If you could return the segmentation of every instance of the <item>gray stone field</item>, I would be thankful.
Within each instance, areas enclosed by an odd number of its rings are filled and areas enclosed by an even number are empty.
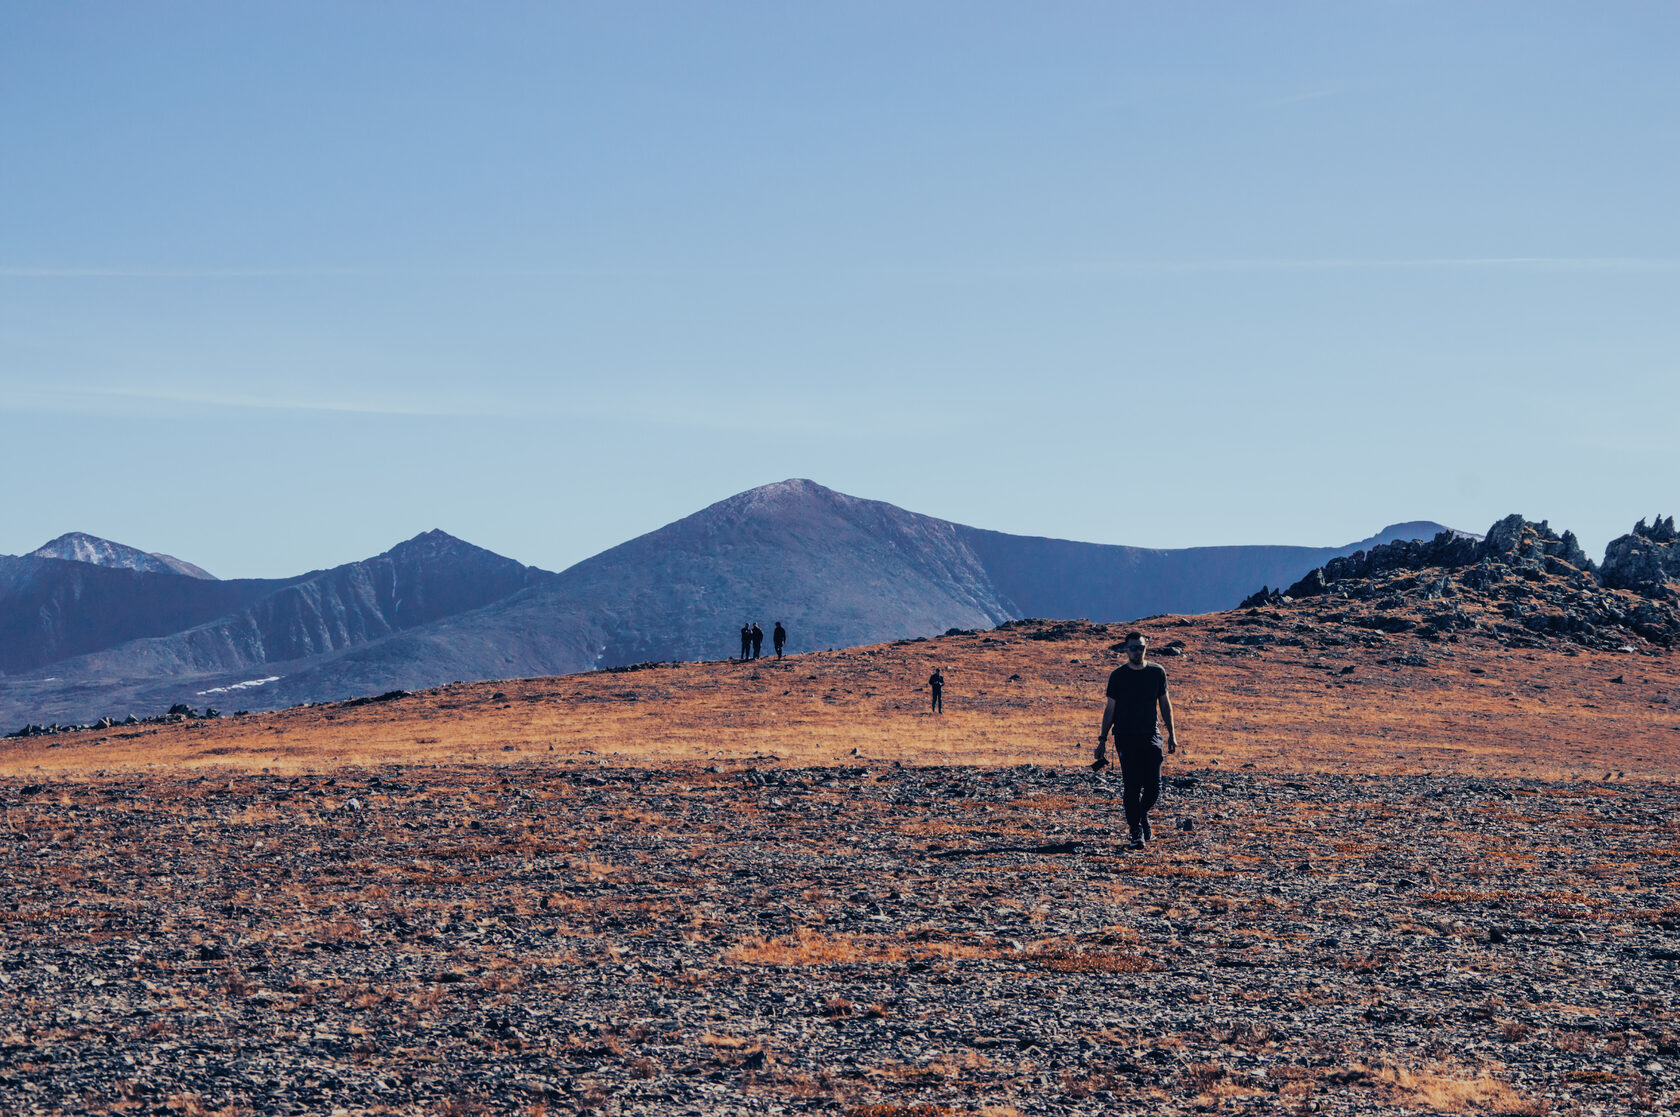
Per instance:
[[[1680,791],[1669,785],[1421,777],[1341,778],[1193,771],[1169,783],[1148,850],[1126,850],[1111,777],[1047,767],[613,770],[514,766],[359,770],[312,777],[248,775],[0,783],[7,827],[0,915],[0,1111],[19,1114],[468,1113],[991,1115],[1054,1113],[1626,1113],[1680,1108],[1680,813]]]

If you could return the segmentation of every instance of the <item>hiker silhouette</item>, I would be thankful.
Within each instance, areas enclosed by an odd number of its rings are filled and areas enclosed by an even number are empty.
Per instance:
[[[740,631],[741,644],[740,651],[740,661],[746,661],[751,654],[752,636],[752,630],[750,626],[744,624]]]
[[[772,637],[776,658],[781,659],[783,655],[783,651],[787,636],[787,632],[779,620],[774,626]]]
[[[1127,662],[1111,673],[1106,689],[1106,700],[1093,770],[1107,767],[1107,740],[1111,729],[1123,776],[1123,805],[1132,849],[1143,849],[1152,836],[1148,814],[1158,799],[1163,761],[1162,740],[1157,728],[1157,711],[1167,731],[1166,753],[1177,752],[1178,745],[1165,670],[1147,660],[1147,640],[1139,631],[1126,634],[1124,645]]]
[[[759,659],[764,639],[764,633],[756,622],[751,627],[750,633],[751,641],[751,654],[753,659]]]
[[[931,712],[942,714],[943,707],[942,694],[945,683],[945,679],[940,669],[936,668],[928,680],[931,693]]]

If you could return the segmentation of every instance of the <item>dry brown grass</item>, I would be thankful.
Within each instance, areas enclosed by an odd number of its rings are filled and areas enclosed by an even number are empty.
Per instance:
[[[353,707],[321,706],[205,722],[115,729],[0,743],[0,774],[141,770],[241,769],[303,772],[400,762],[604,761],[639,764],[775,761],[791,764],[875,763],[1012,765],[1088,763],[1117,625],[1064,641],[1031,640],[1019,630],[795,656],[779,662],[679,664],[637,671],[446,686],[398,701]],[[1210,633],[1228,614],[1147,621],[1151,634],[1186,641],[1187,655],[1162,661],[1170,674],[1185,751],[1172,764],[1305,771],[1500,773],[1550,779],[1599,778],[1609,769],[1631,777],[1680,778],[1680,705],[1651,699],[1680,692],[1680,657],[1510,650],[1475,637],[1447,648],[1401,637],[1380,648],[1232,650]],[[945,716],[926,714],[918,688],[937,662],[951,679]],[[1395,668],[1376,661],[1407,649],[1423,651],[1436,660],[1426,667]],[[1048,801],[1021,805],[1030,815],[1064,806]],[[1345,678],[1325,667],[1355,666]]]
[[[769,938],[761,936],[749,937],[728,950],[724,959],[735,964],[781,966],[825,966],[876,965],[928,959],[976,958],[991,956],[991,952],[975,946],[946,942],[913,942],[896,935],[827,935],[802,926],[793,935]]]
[[[1511,1117],[1542,1117],[1547,1111],[1541,1103],[1518,1094],[1510,1085],[1493,1077],[1485,1071],[1470,1071],[1453,1068],[1432,1069],[1386,1064],[1373,1069],[1371,1077],[1391,1100],[1409,1106],[1419,1106],[1437,1113],[1470,1113],[1507,1115]]]

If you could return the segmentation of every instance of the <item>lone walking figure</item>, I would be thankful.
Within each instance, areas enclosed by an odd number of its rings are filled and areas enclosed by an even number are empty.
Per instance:
[[[943,705],[942,700],[942,694],[945,683],[945,679],[940,669],[936,668],[927,681],[931,692],[931,713],[942,714]]]
[[[1158,800],[1163,760],[1162,741],[1156,727],[1157,708],[1167,731],[1166,752],[1176,752],[1177,744],[1165,669],[1147,660],[1147,641],[1139,631],[1127,633],[1124,644],[1127,662],[1112,672],[1107,683],[1105,705],[1093,769],[1100,770],[1108,765],[1106,746],[1111,728],[1122,772],[1124,807],[1132,849],[1142,849],[1152,836],[1147,814]]]
[[[774,626],[772,636],[775,655],[778,660],[783,658],[783,650],[787,637],[787,633],[781,622],[777,621]]]

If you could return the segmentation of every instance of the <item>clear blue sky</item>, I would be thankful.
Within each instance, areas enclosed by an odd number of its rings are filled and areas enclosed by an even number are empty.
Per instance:
[[[223,576],[281,575],[365,557],[432,526],[529,563],[556,569],[743,489],[792,476],[986,528],[1142,546],[1351,542],[1392,521],[1426,518],[1477,531],[1512,510],[1577,532],[1593,555],[1640,517],[1680,510],[1680,5],[1669,3],[559,3],[124,3],[0,5],[0,553],[20,553],[71,529],[181,556]]]

